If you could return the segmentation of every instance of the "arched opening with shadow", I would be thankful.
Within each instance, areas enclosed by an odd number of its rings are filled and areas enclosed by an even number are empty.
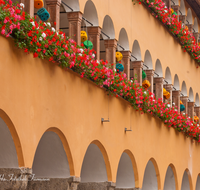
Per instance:
[[[134,57],[132,57],[131,56],[131,61],[136,61],[135,58],[133,58],[136,57],[138,62],[139,61],[141,61],[142,60],[141,51],[139,43],[137,40],[135,40],[132,47],[132,55],[134,56]]]
[[[196,17],[195,17],[194,21],[194,25],[193,28],[195,33],[199,32],[198,23],[198,21]]]
[[[175,74],[174,81],[174,87],[176,90],[180,90],[180,86],[179,79],[177,74]]]
[[[185,5],[184,0],[181,0],[180,6],[180,10],[182,14],[182,15],[186,15]]]
[[[42,137],[38,145],[35,155],[32,168],[34,173],[36,177],[61,178],[67,178],[74,175],[74,170],[72,158],[68,143],[64,135],[59,129],[55,128],[51,128],[45,132]]]
[[[187,91],[187,89],[185,81],[182,82],[181,92],[184,96],[188,96]]]
[[[195,190],[199,190],[200,188],[200,173],[197,178],[196,185],[196,186]]]
[[[192,102],[194,102],[194,97],[193,90],[190,86],[189,93],[189,100]]]
[[[190,7],[187,12],[186,20],[186,24],[188,20],[189,24],[193,24],[192,13]]]
[[[182,190],[192,190],[193,189],[192,186],[192,182],[191,175],[188,169],[187,168],[184,172],[182,180],[181,189]]]
[[[99,26],[98,16],[96,8],[94,4],[91,0],[88,0],[85,5],[83,17],[87,19],[89,22],[93,24],[93,26]],[[92,25],[87,22],[86,23],[86,26],[90,26]]]
[[[164,190],[178,190],[178,187],[177,176],[175,168],[173,164],[170,164],[168,167],[165,178],[164,186]]]
[[[196,92],[195,101],[196,106],[200,106],[199,98],[199,94],[197,93]]]
[[[161,189],[160,176],[160,175],[156,161],[152,158],[148,161],[146,168],[145,167],[145,171],[143,181],[142,190],[156,190]]]
[[[61,4],[63,4],[66,11],[67,12],[71,12],[72,10],[70,9],[71,7],[73,10],[74,11],[80,11],[79,2],[79,0],[62,0],[63,3]],[[69,9],[68,7],[66,6],[67,4],[70,8]]]
[[[166,81],[169,83],[167,84],[172,84],[172,81],[171,72],[168,66],[165,71],[165,81]],[[166,83],[166,82],[165,82],[165,83]]]
[[[150,53],[149,50],[146,50],[144,59],[144,63],[147,67],[144,66],[143,69],[153,69],[152,58]]]
[[[125,29],[123,28],[120,30],[118,44],[117,49],[118,51],[129,50],[129,42],[127,33]]]
[[[156,60],[155,71],[159,76],[156,75],[156,77],[163,77],[163,74],[162,67],[161,63],[159,59]]]
[[[133,155],[129,150],[125,150],[122,155],[119,162],[117,174],[116,183],[116,189],[132,189],[139,186],[138,178],[138,174],[137,167],[134,156]]]

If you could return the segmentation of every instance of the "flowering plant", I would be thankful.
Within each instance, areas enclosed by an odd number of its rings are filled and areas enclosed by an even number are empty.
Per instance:
[[[186,52],[186,51],[191,55],[192,59],[196,60],[197,63],[200,64],[200,47],[196,41],[195,36],[194,38],[193,33],[189,32],[187,28],[185,27],[181,21],[179,23],[178,18],[179,17],[175,14],[172,14],[172,10],[167,8],[164,2],[161,0],[135,0],[137,1],[139,2],[139,4],[143,3],[147,6],[149,7],[152,12],[153,17],[154,16],[162,22],[169,30],[179,41],[181,45],[184,52]],[[134,0],[132,0],[132,1],[136,1]]]
[[[200,142],[200,132],[199,125],[186,115],[178,113],[177,108],[173,107],[171,108],[169,104],[163,103],[161,99],[156,100],[154,94],[146,90],[134,81],[134,82],[127,79],[126,74],[119,74],[112,70],[113,64],[109,65],[107,61],[99,61],[94,59],[95,54],[94,50],[89,50],[77,45],[76,42],[66,37],[64,33],[60,31],[57,33],[53,27],[52,29],[50,23],[37,22],[26,13],[21,10],[21,6],[19,5],[14,6],[11,1],[0,0],[0,33],[8,38],[11,33],[14,38],[15,43],[18,48],[23,49],[25,53],[33,53],[33,57],[38,57],[42,59],[46,59],[55,63],[64,68],[69,68],[78,73],[83,77],[88,78],[101,87],[105,87],[110,92],[116,95],[116,97],[120,96],[129,102],[136,110],[141,112],[141,114],[148,113],[159,118],[169,127],[173,127],[177,130],[185,133],[185,135]]]

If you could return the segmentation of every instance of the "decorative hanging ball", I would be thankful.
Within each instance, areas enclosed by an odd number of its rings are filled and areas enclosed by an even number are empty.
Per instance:
[[[185,106],[182,104],[180,104],[180,110],[181,112],[185,110]]]
[[[38,10],[37,13],[37,14],[42,21],[46,21],[50,18],[50,14],[49,13],[45,8],[42,8]]]
[[[85,31],[81,31],[81,41],[82,43],[88,39],[87,33]]]
[[[122,60],[123,56],[120,52],[116,52],[116,62],[118,62]]]
[[[165,92],[166,94],[166,89],[164,87],[163,90],[163,96],[164,94]]]
[[[185,26],[185,30],[188,30],[188,28],[189,27]]]
[[[85,47],[86,48],[92,50],[93,48],[93,43],[91,41],[87,40],[83,42],[83,43]]]
[[[173,15],[177,15],[177,13],[175,11],[171,14]]]
[[[171,12],[173,15],[174,11],[171,7]]]
[[[116,67],[117,73],[123,72],[124,70],[124,66],[122,64],[118,63],[117,62]]]
[[[183,104],[181,100],[180,99],[180,104]]]
[[[148,80],[144,80],[142,84],[142,85],[145,89],[149,88],[151,84],[150,83]]]
[[[142,79],[145,79],[146,78],[146,74],[142,69]]]
[[[43,0],[34,0],[34,8],[39,9],[41,9],[44,5]]]
[[[199,121],[199,117],[198,116],[194,116],[194,121],[197,122]]]

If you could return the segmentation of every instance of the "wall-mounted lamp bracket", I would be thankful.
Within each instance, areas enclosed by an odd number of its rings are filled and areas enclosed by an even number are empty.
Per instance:
[[[101,122],[110,122],[109,118],[108,120],[104,120],[104,118],[101,118]]]
[[[125,132],[128,131],[133,131],[131,129],[129,130],[126,128],[125,127]]]

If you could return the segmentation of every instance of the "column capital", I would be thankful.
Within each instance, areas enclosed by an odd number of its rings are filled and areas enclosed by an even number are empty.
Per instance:
[[[172,91],[173,87],[173,85],[171,84],[165,84],[163,85],[166,90],[168,91]]]
[[[180,6],[178,5],[171,5],[171,7],[174,11],[178,9],[178,11]]]
[[[187,96],[181,96],[180,99],[182,100],[186,100],[187,102],[189,97]]]
[[[88,32],[88,34],[93,35],[98,35],[96,34],[100,35],[101,33],[101,27],[97,26],[89,26],[88,28],[87,26]]]
[[[131,52],[128,50],[124,50],[119,52],[123,53],[122,54],[124,59],[125,58],[129,58],[130,60],[131,56]]]
[[[196,102],[188,102],[188,107],[194,107],[195,103]]]
[[[82,14],[83,16],[82,12],[78,11],[79,12],[68,12],[67,15],[69,21],[80,21],[81,23],[82,19]]]
[[[143,68],[143,62],[141,61],[131,61],[131,64],[132,68]]]
[[[106,49],[108,47],[112,47],[117,48],[117,40],[115,39],[105,39],[104,42]]]
[[[180,96],[180,90],[174,90],[173,92],[172,90],[172,95],[175,96]]]
[[[184,23],[186,22],[186,15],[180,15],[179,17],[179,21],[183,21],[181,22]]]
[[[162,77],[154,77],[154,83],[158,83],[163,84],[164,82],[164,78]]]
[[[156,72],[152,69],[147,69],[149,70],[144,70],[147,76],[154,76],[154,72]]]
[[[60,6],[61,4],[61,0],[46,0],[46,4],[49,5],[56,5]]]

